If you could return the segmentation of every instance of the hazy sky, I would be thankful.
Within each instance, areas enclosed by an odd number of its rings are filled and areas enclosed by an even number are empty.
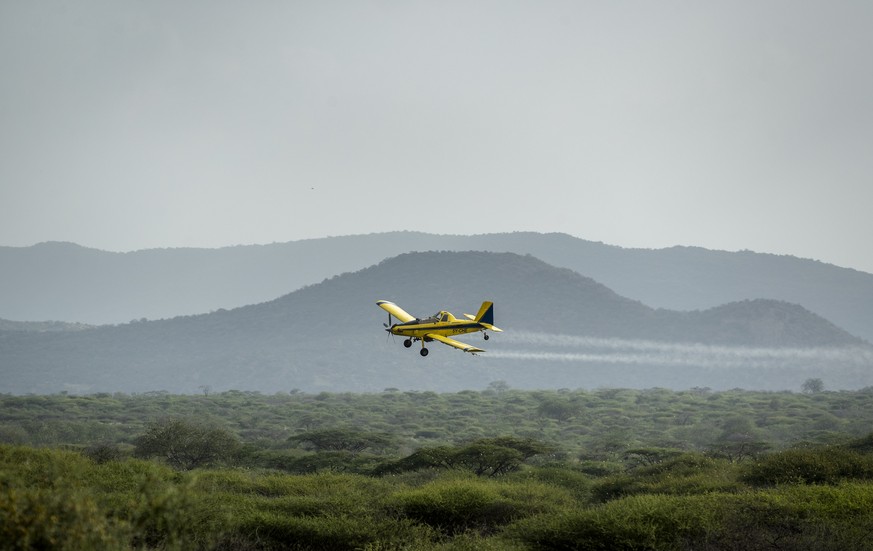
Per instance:
[[[58,239],[109,250],[186,246],[210,247],[395,230],[469,234],[520,230],[555,231],[626,247],[692,245],[731,250],[747,249],[811,258],[873,272],[873,2],[828,0],[630,1],[245,1],[6,1],[0,5],[0,245],[22,246]]]

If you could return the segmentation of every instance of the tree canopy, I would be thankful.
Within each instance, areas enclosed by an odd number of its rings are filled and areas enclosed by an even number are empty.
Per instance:
[[[136,455],[140,457],[161,457],[171,466],[178,469],[187,470],[213,463],[231,460],[240,447],[238,439],[226,429],[207,426],[196,422],[178,418],[170,418],[150,423],[145,432],[134,441]]]

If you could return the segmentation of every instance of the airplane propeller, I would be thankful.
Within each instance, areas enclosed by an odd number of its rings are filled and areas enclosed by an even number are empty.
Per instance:
[[[386,343],[388,342],[389,338],[393,339],[394,335],[391,331],[390,329],[392,321],[392,317],[390,313],[388,315],[388,323],[383,323],[383,326],[387,329],[385,329],[388,334],[386,337]]]

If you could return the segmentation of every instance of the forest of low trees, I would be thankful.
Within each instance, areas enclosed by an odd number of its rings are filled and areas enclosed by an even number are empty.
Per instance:
[[[201,395],[171,395],[167,393],[27,396],[0,395],[0,549],[446,549],[873,549],[873,390],[829,392],[817,381],[805,381],[800,392],[627,390],[623,389],[518,391],[497,380],[485,390],[443,394],[392,390],[370,394],[211,392],[205,386]]]

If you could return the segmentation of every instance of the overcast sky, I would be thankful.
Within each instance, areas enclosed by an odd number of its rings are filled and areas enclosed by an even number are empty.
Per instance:
[[[91,1],[64,2],[0,1],[0,245],[24,246],[51,239],[114,251],[183,246],[212,247],[397,230],[468,234],[522,230],[563,233],[622,246],[656,248],[678,245],[796,255],[873,272],[873,2],[862,1],[467,1]]]

